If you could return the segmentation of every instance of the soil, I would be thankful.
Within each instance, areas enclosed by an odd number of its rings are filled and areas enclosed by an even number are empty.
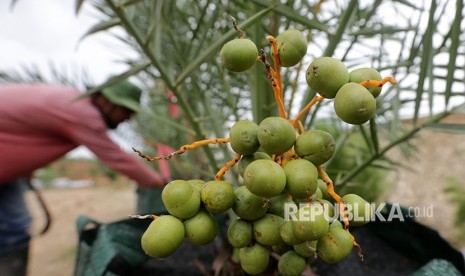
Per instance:
[[[76,228],[76,220],[79,215],[83,214],[101,222],[109,222],[125,218],[134,213],[136,201],[134,185],[130,184],[113,186],[109,185],[74,189],[48,189],[42,190],[42,195],[48,206],[52,215],[53,222],[50,229],[44,236],[35,236],[32,241],[31,245],[29,267],[28,266],[29,276],[44,276],[42,275],[54,276],[73,275],[77,244],[78,238]],[[38,233],[45,223],[45,218],[33,194],[29,194],[28,198],[34,221],[33,233]]]
[[[460,236],[460,229],[454,226],[454,218],[457,206],[451,203],[449,194],[443,193],[447,183],[452,179],[461,185],[465,190],[465,171],[462,167],[465,163],[465,141],[464,136],[438,132],[430,130],[423,130],[414,142],[419,152],[407,163],[416,170],[401,169],[391,174],[394,185],[384,200],[391,202],[397,202],[403,206],[412,207],[414,212],[419,212],[418,221],[438,231],[440,235],[448,241],[456,248],[465,250],[465,242]],[[135,185],[124,180],[121,184],[68,189],[42,189],[42,194],[49,207],[53,217],[53,223],[49,232],[42,236],[34,236],[30,253],[29,276],[60,276],[73,274],[77,240],[75,221],[80,214],[84,214],[102,222],[109,222],[125,218],[134,212],[136,204],[135,192]],[[34,221],[34,233],[38,232],[43,225],[44,218],[33,194],[28,194],[28,201],[32,210]],[[465,114],[447,119],[455,123],[465,123]],[[389,154],[400,161],[399,154],[394,152]],[[428,211],[432,209],[432,217]]]

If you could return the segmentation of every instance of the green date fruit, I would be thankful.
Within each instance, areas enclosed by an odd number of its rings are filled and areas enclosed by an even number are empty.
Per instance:
[[[247,70],[253,66],[256,62],[258,55],[258,50],[254,42],[248,39],[241,38],[237,39],[234,39],[224,44],[220,52],[220,56],[223,66],[227,69],[234,72],[242,72]]]
[[[324,261],[331,264],[336,263],[344,259],[349,256],[353,247],[353,241],[350,233],[346,230],[342,228],[336,227],[332,227],[324,236],[318,239],[317,246],[317,251],[320,258]]]
[[[366,122],[371,119],[374,115],[376,111],[376,101],[372,94],[364,87],[357,83],[347,83],[340,88],[334,100],[334,109],[338,117],[345,122],[351,124],[356,125],[360,125]]]
[[[252,240],[253,234],[252,225],[248,222],[242,219],[237,219],[232,221],[228,228],[227,232],[227,236],[228,240],[231,245],[232,246],[236,248],[240,248],[248,246]]]
[[[268,117],[263,120],[259,125],[258,134],[257,134],[260,145],[264,149],[266,153],[271,154],[280,154],[285,152],[291,149],[295,141],[296,134],[294,128],[291,123],[287,120],[283,118],[279,117]]]
[[[276,215],[270,214],[265,214],[265,215],[253,223],[253,229],[254,239],[259,243],[263,245],[269,245],[269,246],[282,244],[283,242],[280,235],[280,226],[284,223],[284,219]]]
[[[201,191],[201,200],[208,211],[214,214],[223,212],[231,208],[234,202],[234,191],[230,183],[224,181],[216,180],[208,181],[203,187]]]
[[[231,260],[233,263],[238,264],[239,264],[240,261],[239,256],[240,248],[233,247],[232,251]]]
[[[257,135],[258,131],[258,126],[255,122],[248,120],[240,120],[233,125],[231,129],[229,134],[230,138],[230,144],[233,151],[242,155],[250,155],[256,152],[260,146]]]
[[[301,256],[294,251],[293,250],[289,250],[281,256],[278,262],[278,271],[280,275],[287,276],[300,276],[303,272],[305,270],[306,264],[306,260]]]
[[[191,179],[186,181],[195,189],[200,193],[202,188],[205,183],[205,181],[200,179]]]
[[[245,168],[252,162],[259,159],[266,159],[271,160],[271,158],[267,153],[258,151],[250,155],[243,155],[241,158],[241,159],[237,165],[239,174],[242,176],[244,175]]]
[[[187,241],[195,245],[204,245],[209,243],[214,240],[218,232],[218,226],[213,216],[205,211],[201,210],[194,216],[188,219],[183,222],[185,229],[185,236]]]
[[[331,199],[331,197],[328,192],[327,189],[327,185],[322,179],[318,179],[318,189],[321,191],[322,195],[320,198],[328,200],[329,199]]]
[[[303,257],[308,258],[311,260],[313,260],[317,258],[317,254],[316,250],[317,244],[317,240],[312,240],[314,241],[307,241],[297,244],[293,246],[294,251]]]
[[[306,241],[316,240],[327,233],[329,228],[329,220],[325,214],[323,206],[318,203],[311,202],[303,206],[297,211],[295,220],[293,219],[293,224],[295,236],[299,239]]]
[[[308,130],[299,136],[296,140],[294,148],[298,156],[311,162],[316,166],[322,165],[332,157],[334,153],[336,144],[334,139],[331,134],[325,131],[321,130]]]
[[[290,220],[286,220],[281,226],[279,230],[280,235],[283,242],[288,245],[294,245],[302,243],[303,241],[295,236],[293,225],[293,222]]]
[[[299,63],[305,55],[307,51],[307,41],[302,33],[298,30],[290,29],[283,32],[276,37],[276,40],[278,48],[278,52],[281,66],[286,67],[291,67]]]
[[[382,77],[378,71],[372,68],[366,67],[362,68],[360,68],[353,70],[349,73],[349,82],[353,82],[358,83],[369,80],[378,80],[378,81],[382,79]],[[367,87],[368,91],[376,98],[381,93],[382,87],[378,87],[370,86],[371,87]]]
[[[248,190],[254,194],[258,196],[266,197],[268,198],[279,195],[284,190],[286,183],[286,176],[281,166],[271,160],[259,159],[249,164],[245,170],[244,175],[244,183]]]
[[[167,210],[170,214],[179,218],[184,219],[189,218],[195,215],[198,211],[200,207],[200,192],[185,180],[174,180],[169,183],[163,188],[162,195],[162,200]]]
[[[321,57],[314,60],[308,67],[306,73],[306,79],[307,83],[312,89],[316,91],[325,98],[330,99],[334,98],[338,92],[341,87],[349,81],[349,73],[347,68],[344,63],[337,59],[330,57]]]
[[[343,225],[341,221],[337,220],[333,220],[330,225],[330,229],[333,228],[337,227],[339,228],[343,228]]]
[[[169,215],[163,215],[151,222],[149,226],[143,234],[141,238],[141,246],[145,253],[150,256],[156,258],[164,258],[175,252],[183,242],[185,234],[185,229],[183,223],[176,217]]]
[[[264,246],[259,244],[260,243],[255,243],[254,245],[246,247],[241,248],[239,252],[239,257],[241,268],[247,273],[251,275],[257,275],[262,273],[268,268],[270,254],[268,250]]]
[[[265,204],[264,198],[256,195],[249,191],[246,186],[238,186],[234,191],[235,200],[232,209],[236,215],[246,220],[252,221],[256,220],[265,215],[269,206],[268,204]]]
[[[347,194],[342,197],[343,202],[347,205],[346,207],[348,212],[350,213],[348,219],[349,217],[349,224],[352,226],[361,226],[366,224],[371,221],[372,215],[372,209],[370,204],[364,199],[358,195],[354,194]]]
[[[323,193],[321,189],[320,188],[319,186],[316,190],[316,191],[312,197],[311,196],[312,200],[323,199]]]
[[[314,194],[318,186],[318,172],[315,166],[310,161],[303,159],[295,159],[286,163],[283,169],[286,175],[286,192],[294,198],[294,199],[307,198]]]
[[[280,195],[270,198],[267,205],[269,205],[268,212],[269,213],[277,215],[286,219],[286,212],[288,213],[298,209],[298,208],[294,200],[286,194],[280,194]]]

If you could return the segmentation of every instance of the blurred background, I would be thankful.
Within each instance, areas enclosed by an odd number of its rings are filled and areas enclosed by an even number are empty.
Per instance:
[[[280,31],[290,28],[300,29],[310,41],[307,53],[301,65],[283,70],[285,103],[291,118],[316,94],[305,83],[305,69],[314,58],[325,55],[342,59],[349,69],[371,67],[379,70],[383,77],[392,76],[398,81],[396,85],[385,85],[381,96],[377,98],[378,110],[375,118],[360,127],[349,126],[337,119],[332,108],[332,101],[325,101],[315,107],[302,120],[305,129],[326,129],[337,139],[338,151],[326,167],[340,194],[355,192],[371,202],[393,202],[423,210],[432,207],[433,217],[420,212],[417,220],[435,229],[458,250],[465,251],[465,196],[465,172],[462,168],[465,163],[465,96],[464,79],[465,75],[463,1],[268,1],[262,0],[240,1],[150,1],[146,0],[130,1],[42,1],[20,0],[0,2],[0,82],[39,81],[70,84],[85,90],[93,86],[102,85],[110,75],[129,75],[144,88],[143,112],[132,122],[119,127],[111,136],[128,150],[133,146],[155,155],[166,145],[174,148],[198,140],[215,137],[227,137],[230,126],[239,119],[252,119],[257,122],[278,112],[264,68],[258,63],[245,74],[233,74],[223,69],[218,56],[221,45],[237,36],[232,27],[230,16],[234,16],[248,38],[269,53],[266,35],[278,35]],[[125,218],[130,214],[150,212],[157,209],[156,196],[149,191],[136,191],[133,183],[100,164],[87,150],[80,148],[61,160],[36,172],[35,179],[53,215],[53,226],[47,234],[33,239],[30,275],[69,275],[73,273],[77,242],[74,222],[79,214],[86,214],[104,222]],[[234,155],[226,144],[194,150],[167,163],[173,178],[209,180]],[[39,230],[45,220],[34,196],[30,194],[29,201],[35,217],[35,228]],[[233,168],[226,176],[236,186],[242,180]],[[159,164],[153,163],[154,169],[160,169]]]

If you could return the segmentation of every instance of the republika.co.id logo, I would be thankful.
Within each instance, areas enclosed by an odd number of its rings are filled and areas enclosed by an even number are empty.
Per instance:
[[[321,202],[317,201],[312,203],[300,203],[299,205],[291,203],[286,203],[284,206],[284,220],[303,221],[314,221],[316,217],[321,217],[323,214],[327,220],[331,221],[335,219],[343,220],[344,216],[350,221],[360,222],[379,221],[383,222],[390,221],[405,221],[406,218],[433,217],[434,213],[434,205],[410,207],[407,208],[403,207],[398,203],[372,203],[344,205],[344,211],[341,211],[339,204],[335,203],[334,205],[327,202]]]

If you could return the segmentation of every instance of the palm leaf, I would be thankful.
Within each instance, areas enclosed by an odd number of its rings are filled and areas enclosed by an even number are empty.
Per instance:
[[[365,28],[355,32],[351,32],[350,35],[357,36],[364,36],[368,37],[380,35],[380,34],[389,35],[416,30],[418,28],[414,27],[399,28],[392,26],[383,26],[381,27],[377,27]]]
[[[123,7],[127,7],[133,5],[134,5],[143,1],[145,0],[126,0],[124,1],[118,5],[118,6],[122,8]]]
[[[448,106],[451,95],[452,86],[454,82],[454,75],[456,68],[456,64],[458,49],[460,42],[461,29],[461,25],[463,18],[463,0],[456,0],[456,10],[455,19],[452,24],[451,31],[451,44],[449,48],[449,62],[446,80],[445,96],[445,100],[446,106]]]
[[[219,48],[225,43],[232,38],[238,34],[235,30],[232,30],[227,33],[218,39],[215,43],[210,46],[200,55],[196,59],[190,63],[190,65],[181,72],[176,79],[174,85],[175,87],[181,84],[193,71],[197,69],[197,67],[207,59],[214,55],[218,52]],[[252,25],[260,20],[268,13],[273,10],[274,6],[268,8],[263,10],[251,17],[247,20],[239,24],[239,28],[245,28]]]
[[[432,62],[432,46],[433,35],[435,31],[436,26],[436,22],[434,20],[434,16],[436,9],[437,5],[435,0],[431,1],[430,13],[427,28],[422,40],[422,46],[423,50],[422,59],[420,67],[420,71],[418,81],[418,86],[416,90],[416,98],[414,116],[414,121],[418,120],[419,111],[421,103],[424,90],[423,90],[426,78],[432,70],[433,65]]]
[[[432,124],[428,126],[427,125],[427,129],[443,132],[455,134],[465,134],[465,124],[443,123],[435,123],[437,124]]]
[[[103,31],[105,31],[113,27],[120,25],[121,21],[119,18],[115,17],[107,21],[101,22],[95,25],[88,30],[80,39],[81,40],[93,34]]]
[[[79,14],[80,11],[83,4],[85,0],[76,0],[75,5],[75,13],[76,15]]]
[[[293,9],[292,8],[282,4],[283,5],[277,5],[274,10],[275,12],[280,14],[289,20],[299,23],[308,28],[313,29],[319,30],[324,32],[328,32],[328,26],[316,20],[309,20],[305,17],[298,13],[297,10]],[[267,8],[274,5],[276,3],[267,1],[259,0],[252,0],[250,1],[264,8]]]

